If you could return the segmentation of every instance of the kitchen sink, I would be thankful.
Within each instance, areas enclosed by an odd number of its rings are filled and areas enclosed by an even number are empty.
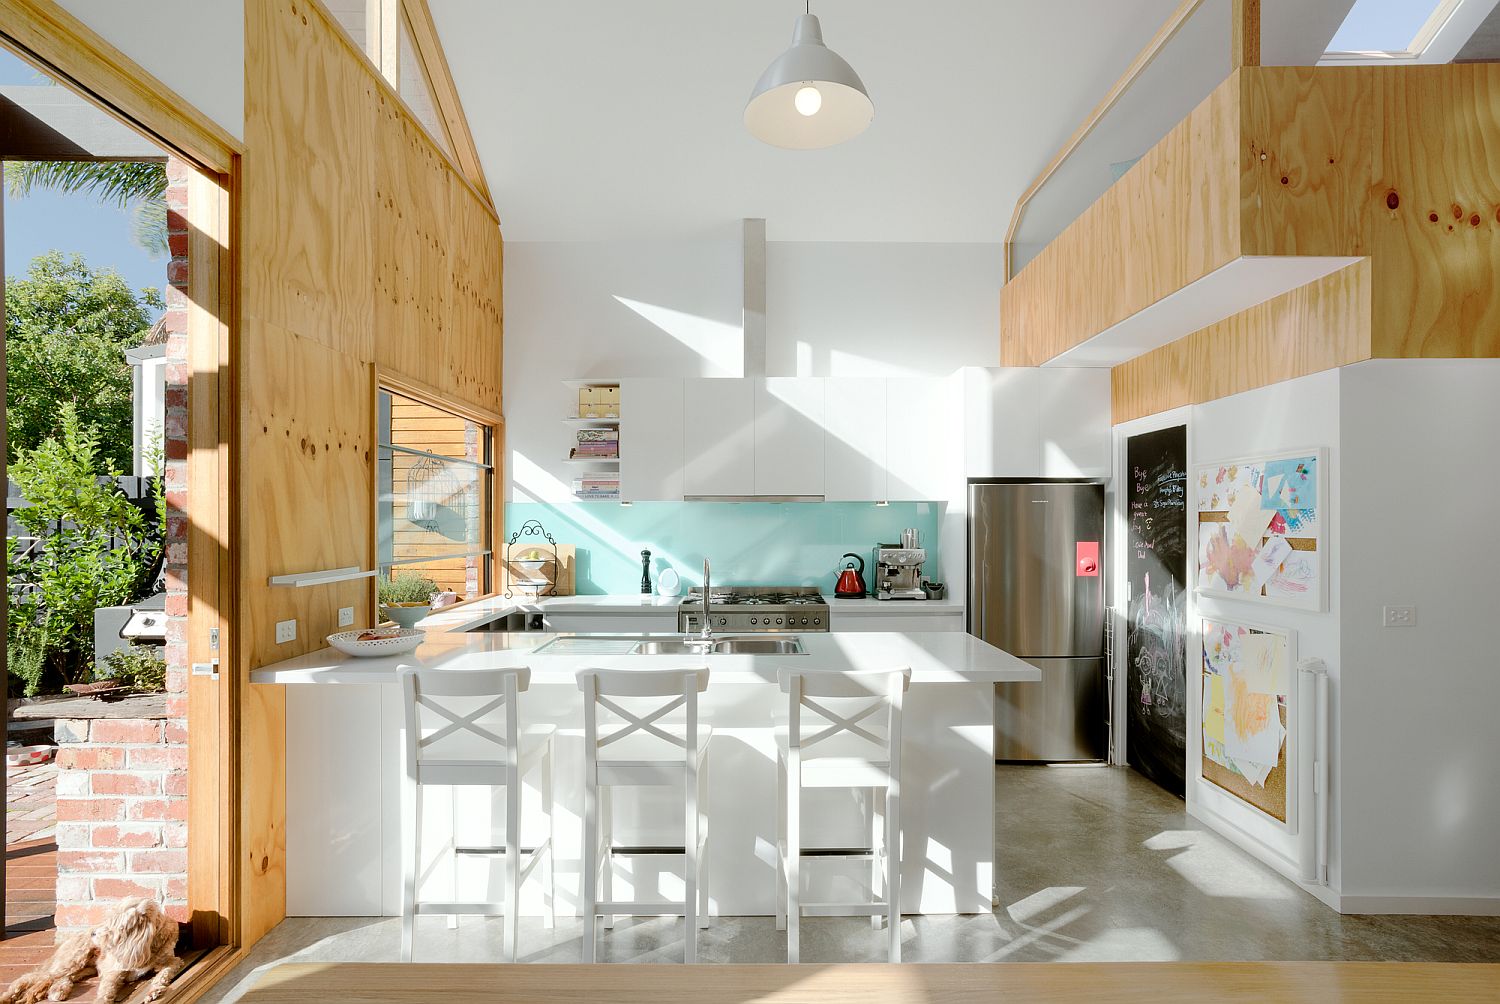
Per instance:
[[[634,647],[633,653],[647,655],[698,655],[707,654],[712,648],[712,643],[706,640],[690,639],[671,639],[667,640],[641,642]]]
[[[803,654],[804,650],[800,638],[739,637],[718,639],[714,644],[713,649],[714,654],[743,654],[756,655],[760,654],[789,655]]]
[[[714,639],[695,638],[654,640],[641,642],[634,649],[634,654],[653,655],[702,655],[706,654],[741,655],[790,655],[803,654],[804,650],[800,638],[792,637],[753,637],[728,636]]]

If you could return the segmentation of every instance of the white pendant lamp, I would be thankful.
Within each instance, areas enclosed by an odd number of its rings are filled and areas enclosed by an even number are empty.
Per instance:
[[[844,59],[824,46],[818,17],[807,13],[797,18],[791,47],[771,63],[756,84],[743,115],[747,129],[759,139],[774,146],[791,149],[817,149],[841,143],[865,131],[873,117],[873,105],[860,78]]]

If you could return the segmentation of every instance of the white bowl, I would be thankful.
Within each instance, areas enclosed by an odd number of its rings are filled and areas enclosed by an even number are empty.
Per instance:
[[[357,657],[375,657],[405,654],[413,651],[421,645],[425,637],[424,632],[414,629],[402,629],[400,633],[390,637],[360,641],[359,636],[365,629],[341,632],[327,636],[326,640],[333,647],[343,653]]]

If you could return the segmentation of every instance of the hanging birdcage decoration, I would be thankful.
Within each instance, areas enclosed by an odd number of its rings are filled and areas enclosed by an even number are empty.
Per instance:
[[[437,527],[442,507],[447,506],[463,490],[447,464],[436,458],[423,456],[417,459],[408,470],[405,477],[408,521],[430,531]]]

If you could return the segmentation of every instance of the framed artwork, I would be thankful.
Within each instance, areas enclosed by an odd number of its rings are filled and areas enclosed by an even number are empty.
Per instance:
[[[1326,526],[1326,450],[1312,449],[1195,466],[1190,482],[1194,495],[1197,593],[1318,611],[1326,609],[1327,579]]]
[[[1293,671],[1296,664],[1295,635],[1290,630],[1234,623],[1216,618],[1204,618],[1201,624],[1201,777],[1289,830],[1295,832],[1295,748],[1291,739],[1295,725],[1291,696],[1296,691]]]

